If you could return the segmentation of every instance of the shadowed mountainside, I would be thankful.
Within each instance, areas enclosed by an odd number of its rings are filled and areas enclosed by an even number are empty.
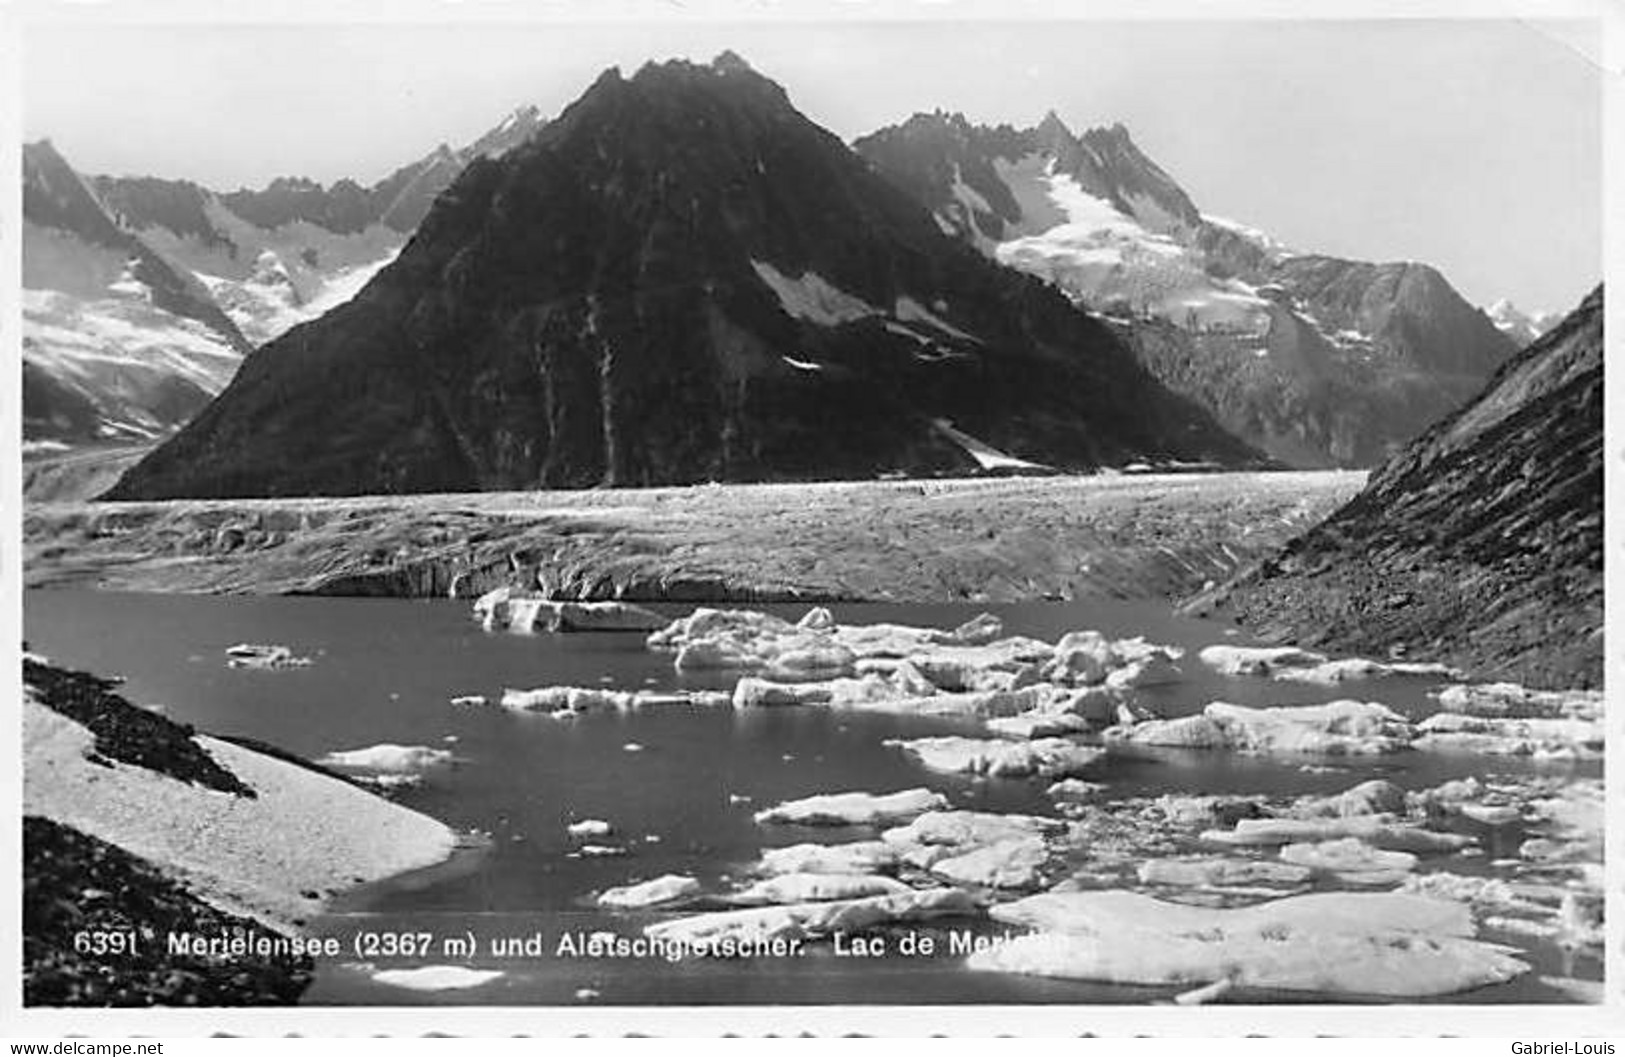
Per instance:
[[[1194,611],[1222,608],[1269,636],[1351,653],[1421,655],[1463,667],[1477,676],[1555,687],[1600,687],[1603,663],[1603,294],[1600,286],[1568,317],[1505,365],[1477,398],[1441,421],[1373,475],[1365,490],[1323,523],[1235,583],[1192,604]]]
[[[1149,376],[1111,334],[1043,283],[1001,268],[940,231],[928,212],[884,181],[835,137],[797,113],[780,87],[728,54],[709,65],[650,64],[629,79],[612,70],[525,144],[500,158],[476,160],[439,200],[408,247],[351,302],[257,350],[218,400],[120,480],[109,499],[330,495],[866,477],[975,469],[976,461],[936,424],[940,421],[1021,460],[1075,470],[1137,461],[1259,464],[1259,456]]]

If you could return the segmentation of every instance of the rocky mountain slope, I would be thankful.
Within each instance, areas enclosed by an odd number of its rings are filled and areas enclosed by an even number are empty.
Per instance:
[[[23,153],[23,369],[25,438],[40,440],[150,437],[194,412],[225,384],[250,344],[194,276],[115,223],[81,178],[47,140],[26,146]]]
[[[1515,347],[1490,318],[1466,303],[1435,269],[1413,262],[1377,264],[1293,252],[1258,231],[1201,212],[1171,176],[1141,151],[1121,124],[1074,134],[1052,112],[1034,129],[972,126],[961,114],[921,114],[855,142],[855,148],[885,177],[932,210],[939,225],[1004,263],[1047,280],[1113,324],[1157,378],[1207,407],[1226,428],[1283,461],[1298,466],[1369,466],[1379,461],[1477,390]]]
[[[503,158],[475,160],[436,203],[407,248],[354,299],[254,353],[219,400],[122,478],[111,498],[379,493],[871,476],[887,472],[961,471],[1002,459],[1079,469],[1134,462],[1249,462],[1256,456],[1191,403],[1158,385],[1109,332],[1046,285],[999,266],[939,230],[930,213],[882,179],[836,138],[798,114],[780,87],[726,53],[707,67],[680,62],[646,66],[630,79],[610,69],[555,121]]]
[[[523,108],[464,149],[443,147],[367,188],[345,179],[325,188],[300,178],[278,179],[263,189],[218,193],[186,181],[140,177],[80,176],[47,140],[24,148],[24,437],[33,442],[72,443],[149,440],[165,434],[195,414],[227,382],[248,350],[348,299],[396,254],[438,195],[473,158],[500,154],[526,139],[543,123],[535,108]]]
[[[23,993],[26,1004],[107,1006],[284,1004],[296,1000],[312,978],[312,959],[302,950],[271,954],[252,947],[292,936],[339,890],[444,860],[457,844],[457,835],[438,822],[376,796],[352,782],[271,746],[238,744],[211,737],[119,696],[112,680],[62,668],[25,651],[21,716],[23,775]],[[177,952],[168,943],[168,935],[243,936],[248,952]],[[91,929],[119,934],[126,947],[105,952],[85,949],[83,939]]]
[[[1354,653],[1404,653],[1447,661],[1479,676],[1553,687],[1597,687],[1602,681],[1603,294],[1600,287],[1553,329],[1506,364],[1474,400],[1435,425],[1375,473],[1365,489],[1324,523],[1288,545],[1281,555],[1194,608],[1220,607],[1270,635]]]

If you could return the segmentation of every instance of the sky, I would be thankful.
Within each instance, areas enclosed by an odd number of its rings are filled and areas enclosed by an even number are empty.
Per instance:
[[[608,22],[377,24],[114,24],[87,16],[25,28],[22,78],[24,138],[48,137],[80,172],[181,177],[224,191],[286,175],[371,182],[443,143],[466,144],[526,102],[556,114],[610,64],[630,74],[645,61],[684,56],[702,62],[728,47],[784,86],[800,111],[848,140],[929,109],[959,111],[975,122],[1032,125],[1052,108],[1075,130],[1118,121],[1205,211],[1258,227],[1296,249],[1373,260],[1420,260],[1436,265],[1475,304],[1509,297],[1525,309],[1568,310],[1601,278],[1601,104],[1596,25],[1504,19],[1328,21],[1139,21],[918,19],[733,22],[681,17],[682,5],[652,5],[665,16]]]

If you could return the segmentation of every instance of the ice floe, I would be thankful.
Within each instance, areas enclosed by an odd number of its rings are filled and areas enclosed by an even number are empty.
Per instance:
[[[1419,750],[1462,751],[1490,755],[1527,755],[1545,758],[1592,757],[1600,755],[1605,738],[1602,719],[1552,718],[1496,718],[1441,712],[1427,718],[1417,725],[1418,736],[1412,745]]]
[[[1060,800],[1080,801],[1090,799],[1106,791],[1108,787],[1104,783],[1092,782],[1076,778],[1066,778],[1047,786],[1046,794],[1053,799]]]
[[[1066,830],[1065,821],[1039,816],[971,811],[932,810],[920,815],[907,824],[886,830],[882,835],[883,842],[897,847],[924,846],[961,848],[984,845],[1031,836],[1053,836]]]
[[[428,965],[412,968],[402,968],[378,970],[371,974],[371,979],[376,982],[403,989],[426,992],[469,989],[480,986],[502,977],[504,973],[497,970],[484,970],[452,965]]]
[[[981,739],[959,736],[941,736],[906,740],[888,740],[884,744],[899,748],[929,770],[996,777],[1026,777],[1061,778],[1078,775],[1106,754],[1104,749],[1057,737],[1023,741],[999,739]]]
[[[1417,866],[1417,856],[1407,852],[1379,850],[1353,836],[1312,843],[1286,844],[1279,851],[1282,862],[1307,867],[1318,873],[1334,875],[1342,883],[1371,885],[1396,883]]]
[[[860,841],[831,845],[807,843],[764,850],[757,866],[758,872],[772,875],[785,874],[870,874],[895,870],[900,859],[898,848],[883,841]]]
[[[501,707],[516,711],[546,714],[561,719],[598,711],[626,712],[647,708],[672,706],[721,707],[730,704],[730,695],[720,691],[659,691],[644,689],[633,691],[619,691],[598,687],[551,686],[527,690],[506,688],[499,700]]]
[[[1204,841],[1241,846],[1271,846],[1295,843],[1334,841],[1352,837],[1379,848],[1429,854],[1455,852],[1474,843],[1474,838],[1460,834],[1436,832],[1393,820],[1386,816],[1355,816],[1347,817],[1299,819],[1287,818],[1239,819],[1232,830],[1207,830],[1200,835]]]
[[[1326,686],[1333,686],[1349,681],[1394,676],[1435,676],[1447,678],[1461,678],[1460,672],[1446,665],[1433,663],[1385,663],[1362,658],[1345,658],[1327,661],[1310,666],[1271,666],[1268,674],[1277,679]]]
[[[411,746],[386,743],[363,748],[331,752],[317,759],[316,763],[342,773],[361,776],[419,776],[452,763],[455,757],[451,751],[419,745]]]
[[[1223,675],[1270,675],[1288,668],[1311,668],[1325,663],[1328,659],[1325,655],[1292,647],[1248,647],[1223,644],[1204,646],[1197,655],[1203,663]]]
[[[607,889],[598,896],[597,903],[601,906],[620,909],[632,909],[653,906],[697,895],[701,890],[701,885],[695,878],[676,874],[666,874],[659,877],[633,884]]]
[[[296,656],[289,647],[282,645],[270,645],[241,643],[227,648],[228,667],[262,670],[272,670],[308,667],[312,662],[309,657]]]
[[[986,720],[984,725],[988,732],[1004,738],[1023,739],[1048,739],[1081,732],[1090,728],[1090,721],[1081,715],[1068,711],[1031,710],[1011,716],[997,717]]]
[[[1602,718],[1603,692],[1582,690],[1560,691],[1540,691],[1528,689],[1517,684],[1503,682],[1483,684],[1455,684],[1441,689],[1436,695],[1442,712],[1472,716],[1516,719],[1557,718],[1592,720]]]
[[[1129,661],[1126,665],[1109,673],[1106,679],[1106,686],[1121,689],[1134,689],[1174,684],[1183,680],[1184,673],[1168,656],[1158,653]]]
[[[941,794],[922,787],[886,794],[855,792],[817,795],[776,805],[755,814],[757,823],[776,823],[831,826],[874,825],[903,821],[947,806],[948,800]]]
[[[597,819],[584,819],[567,825],[566,830],[571,837],[605,837],[611,835],[613,828],[609,822]]]
[[[1405,813],[1408,803],[1406,793],[1396,785],[1384,779],[1372,779],[1360,783],[1341,793],[1326,796],[1302,798],[1294,803],[1289,810],[1290,815],[1301,818],[1366,816],[1393,813]]]
[[[655,923],[644,928],[644,934],[651,939],[695,949],[717,950],[763,943],[775,940],[818,939],[838,933],[850,936],[890,923],[928,920],[934,918],[979,916],[983,908],[976,899],[958,888],[934,888],[856,899],[781,905],[712,912]]]
[[[1222,749],[1266,753],[1305,753],[1335,755],[1363,755],[1396,752],[1409,746],[1414,729],[1407,719],[1381,703],[1345,700],[1316,705],[1255,708],[1214,701],[1199,714],[1168,720],[1155,719],[1109,729],[1105,735],[1116,743],[1172,747]]]
[[[1171,903],[1126,891],[1078,892],[1040,894],[991,908],[994,919],[1039,930],[973,953],[966,963],[972,968],[1128,984],[1180,986],[1229,980],[1234,986],[1356,996],[1420,997],[1450,994],[1514,978],[1530,969],[1506,948],[1474,939],[1472,916],[1460,905],[1423,897],[1385,893],[1311,893],[1239,908],[1210,908]]]
[[[620,857],[626,856],[630,853],[623,847],[612,845],[582,844],[573,855],[584,858],[597,858]]]
[[[789,904],[853,899],[912,892],[909,886],[893,878],[873,874],[808,872],[778,874],[756,882],[730,896],[731,901],[745,905]]]
[[[977,847],[963,853],[936,858],[928,867],[930,873],[952,883],[979,888],[1027,890],[1039,887],[1043,880],[1042,870],[1050,858],[1051,852],[1045,841],[1035,836],[1021,836]]]
[[[476,599],[473,608],[474,617],[488,630],[506,630],[518,632],[575,632],[598,631],[649,632],[665,627],[668,619],[648,609],[623,601],[586,601],[558,600],[518,593],[504,585]]]
[[[1207,887],[1300,885],[1310,879],[1313,871],[1307,866],[1266,860],[1204,856],[1200,857],[1151,859],[1139,864],[1138,878],[1142,884],[1175,887]]]
[[[903,861],[954,883],[980,888],[1034,888],[1043,880],[1041,872],[1067,833],[1064,821],[1036,816],[967,811],[934,811],[918,817],[907,825],[885,830],[881,839],[897,848]]]

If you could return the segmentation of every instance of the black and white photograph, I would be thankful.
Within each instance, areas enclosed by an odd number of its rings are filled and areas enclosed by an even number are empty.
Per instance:
[[[19,4],[9,24],[17,196],[0,229],[16,267],[0,337],[14,356],[5,580],[16,607],[15,764],[11,1009],[42,1033],[107,1022],[162,1035],[175,1011],[281,1010],[369,1035],[426,1009],[477,1035],[482,1009],[517,1024],[638,1027],[640,1013],[708,1013],[703,1032],[729,1031],[728,1010],[907,1011],[919,1031],[988,1009],[987,1029],[1132,1030],[1297,1014],[1300,1030],[1621,1033],[1605,870],[1604,450],[1605,218],[1621,9],[1580,3],[1284,11],[1281,6],[627,3],[361,7]]]

